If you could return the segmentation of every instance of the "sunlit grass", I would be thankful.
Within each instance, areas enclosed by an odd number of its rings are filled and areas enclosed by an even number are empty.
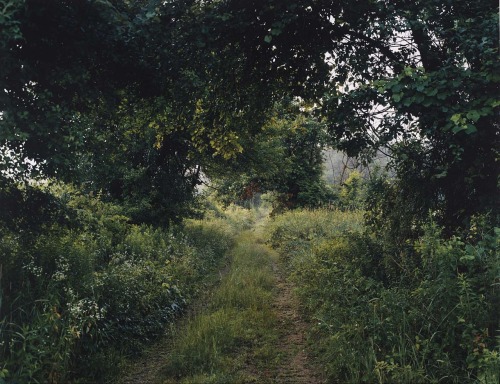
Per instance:
[[[281,258],[294,270],[301,269],[303,265],[309,265],[312,261],[313,249],[325,241],[335,239],[340,236],[344,236],[348,233],[363,231],[363,211],[319,210],[312,210],[304,209],[302,210],[289,211],[284,214],[277,216],[272,220],[267,223],[264,229],[265,236],[269,244],[279,252]]]
[[[351,231],[360,231],[363,227],[363,211],[320,210],[310,210],[304,209],[300,210],[290,211],[276,217],[268,223],[266,232],[270,234],[270,242],[275,246],[280,246],[283,242],[296,239],[299,240],[313,241],[317,239],[333,238]]]

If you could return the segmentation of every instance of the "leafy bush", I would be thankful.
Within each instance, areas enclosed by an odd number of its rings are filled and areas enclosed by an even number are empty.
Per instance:
[[[354,169],[349,175],[339,190],[339,204],[341,208],[348,209],[359,209],[363,208],[366,196],[366,191],[367,187],[360,172]]]
[[[307,242],[305,244],[326,238],[333,238],[344,233],[354,231],[360,231],[363,226],[363,212],[352,212],[317,210],[307,210],[303,209],[288,212],[275,218],[268,226],[268,231],[270,235],[269,241],[274,248],[287,247],[292,243],[303,240]]]
[[[373,236],[359,224],[352,226],[356,213],[346,212],[304,212],[288,213],[270,225],[270,242],[277,248],[289,267],[307,316],[313,324],[311,331],[315,353],[324,364],[327,375],[333,381],[352,382],[406,383],[463,382],[497,383],[500,377],[500,345],[498,340],[500,304],[499,293],[500,262],[498,256],[500,229],[492,229],[484,217],[477,218],[467,231],[445,239],[436,223],[429,223],[424,228],[424,234],[413,243],[399,249],[405,255],[392,263],[394,248],[383,244],[383,239]],[[406,258],[411,259],[405,264],[398,263]],[[331,214],[331,220],[324,219]]]
[[[0,352],[0,382],[41,382],[58,383],[85,377],[89,380],[104,380],[118,370],[123,356],[139,352],[143,344],[159,336],[201,286],[201,282],[221,261],[224,254],[232,244],[232,238],[238,229],[250,220],[249,216],[238,220],[220,218],[213,221],[191,220],[182,227],[160,228],[144,225],[132,225],[118,206],[101,202],[99,198],[82,194],[72,187],[59,185],[41,193],[48,195],[56,208],[38,228],[26,234],[14,225],[25,219],[22,212],[12,216],[8,226],[5,219],[0,224]],[[53,218],[66,217],[65,222]],[[19,191],[21,201],[25,192]]]

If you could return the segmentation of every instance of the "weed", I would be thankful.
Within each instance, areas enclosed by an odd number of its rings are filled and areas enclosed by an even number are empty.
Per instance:
[[[253,220],[250,214],[238,220],[236,210],[227,218],[187,221],[183,227],[156,228],[146,225],[129,224],[118,208],[93,198],[70,191],[58,202],[71,213],[71,225],[45,220],[42,229],[30,232],[30,236],[22,236],[5,226],[0,226],[0,276],[0,370],[4,382],[44,382],[51,383],[84,380],[90,381],[113,376],[124,357],[140,353],[145,344],[159,336],[203,286],[202,281],[219,267],[237,232]]]
[[[220,285],[214,292],[210,302],[201,313],[195,315],[178,334],[170,357],[164,371],[166,377],[179,380],[183,383],[235,383],[252,382],[252,375],[245,370],[248,359],[267,359],[276,355],[276,351],[268,349],[276,335],[272,329],[276,320],[272,311],[272,290],[274,281],[270,264],[269,252],[261,244],[256,244],[255,239],[247,233],[238,238],[238,244],[231,253],[232,261],[230,268]]]
[[[330,381],[391,383],[474,382],[485,383],[498,382],[500,369],[499,345],[494,336],[498,333],[500,308],[498,290],[499,263],[498,254],[498,229],[492,230],[479,218],[468,231],[444,239],[438,226],[432,223],[423,228],[424,234],[413,243],[404,244],[400,247],[384,243],[388,239],[375,237],[361,225],[360,212],[333,212],[302,211],[283,214],[269,226],[270,240],[290,269],[291,277],[296,283],[305,313],[315,322],[310,333],[316,355],[324,365]]]

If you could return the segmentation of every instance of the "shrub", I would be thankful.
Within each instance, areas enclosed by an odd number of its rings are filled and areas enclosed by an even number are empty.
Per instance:
[[[250,219],[250,215],[241,220],[189,221],[184,227],[156,228],[151,226],[130,224],[128,218],[122,215],[119,207],[104,203],[95,197],[83,195],[73,188],[60,185],[54,188],[51,199],[58,202],[61,209],[50,214],[56,218],[69,211],[69,224],[48,218],[40,228],[24,233],[18,228],[0,223],[0,360],[0,382],[41,382],[56,383],[81,378],[92,381],[103,380],[117,370],[122,357],[139,352],[145,343],[160,335],[193,295],[199,290],[203,279],[220,264],[236,230]]]
[[[500,229],[492,229],[485,217],[476,218],[468,230],[445,239],[436,223],[424,225],[423,235],[412,243],[403,244],[396,259],[393,252],[399,248],[392,244],[384,244],[388,239],[374,236],[355,221],[356,214],[341,212],[321,213],[304,211],[299,213],[288,213],[271,224],[270,242],[277,248],[289,267],[307,316],[312,320],[311,334],[315,352],[324,365],[330,381],[353,382],[405,383],[461,382],[497,383],[500,377],[500,353],[498,339],[500,305],[499,292],[500,261],[498,255]],[[324,221],[328,214],[336,216]]]

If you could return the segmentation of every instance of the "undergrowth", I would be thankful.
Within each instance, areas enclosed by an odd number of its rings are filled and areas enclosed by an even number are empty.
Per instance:
[[[498,383],[500,379],[499,297],[500,261],[498,257],[500,230],[487,225],[484,217],[477,218],[467,230],[448,237],[443,236],[439,227],[431,221],[423,228],[423,236],[396,249],[393,244],[384,244],[387,240],[374,236],[363,226],[361,212],[321,211],[304,211],[290,212],[276,218],[268,227],[270,243],[279,251],[297,287],[305,313],[314,325],[310,331],[311,343],[316,356],[323,364],[330,382],[375,383]]]
[[[251,224],[252,216],[234,208],[202,220],[187,220],[184,225],[164,228],[132,224],[119,207],[106,203],[95,197],[84,195],[68,186],[59,186],[48,190],[25,191],[33,194],[45,202],[24,213],[16,213],[0,222],[0,383],[18,383],[107,382],[119,371],[125,357],[140,353],[144,346],[159,337],[198,292],[204,289],[203,280],[219,268],[226,252],[233,244],[235,233]],[[21,220],[29,220],[32,225],[29,229]]]

